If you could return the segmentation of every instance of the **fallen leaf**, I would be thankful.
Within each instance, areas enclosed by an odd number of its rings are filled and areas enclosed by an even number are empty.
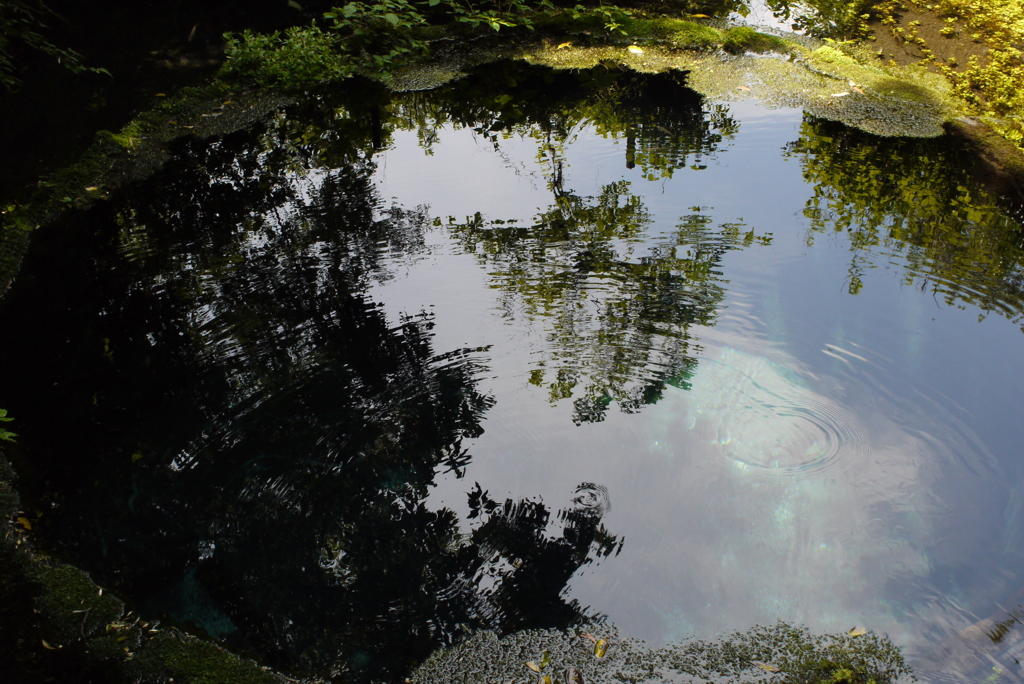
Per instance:
[[[581,633],[577,636],[584,638],[596,644],[598,640],[594,635],[587,633]]]
[[[560,44],[555,48],[557,49],[564,49],[572,46],[572,43],[567,41]]]
[[[594,653],[597,658],[601,658],[605,655],[608,645],[607,641],[604,639],[599,639],[595,644]]]
[[[748,92],[752,89],[746,86],[741,85],[736,88],[736,89],[742,91]]]
[[[51,645],[44,639],[43,638],[42,643],[43,647],[49,650],[58,650],[58,647],[55,647]]]
[[[550,676],[546,674],[541,677],[541,684],[552,684],[552,681]]]
[[[774,673],[779,672],[779,667],[771,664],[756,660],[751,662],[752,664],[761,668],[766,671]]]
[[[831,95],[835,98],[841,97],[845,97],[849,95],[849,92],[842,92]]]
[[[99,187],[95,186],[90,186],[83,188],[88,192],[93,192],[99,190]]]
[[[644,54],[644,50],[638,46],[634,45],[627,46],[627,50],[631,53],[639,55]]]
[[[565,684],[584,684],[584,680],[582,674],[574,668],[570,666],[565,671]]]
[[[530,661],[525,664],[528,668],[537,673],[540,673],[541,669],[536,661]]]
[[[693,18],[710,18],[710,16],[705,14],[691,14],[690,16]]]
[[[17,520],[26,530],[31,530],[32,528],[31,522],[27,518],[23,517],[18,517]]]
[[[862,94],[864,94],[864,90],[859,87],[855,86],[854,86],[850,88],[853,91]]]
[[[549,665],[551,661],[550,652],[546,650],[543,651],[540,663],[541,669]]]
[[[866,634],[868,630],[865,628],[856,626],[848,631],[848,635],[854,637],[860,636]]]
[[[164,93],[156,93],[155,96],[160,97],[166,97],[166,94]]]

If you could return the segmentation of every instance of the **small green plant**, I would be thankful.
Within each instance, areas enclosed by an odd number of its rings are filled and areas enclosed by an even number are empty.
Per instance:
[[[300,88],[314,85],[321,82],[350,75],[353,70],[343,51],[343,47],[337,35],[323,31],[314,24],[307,27],[295,27],[283,33],[257,34],[247,30],[240,35],[227,34],[225,48],[227,59],[221,75],[228,79],[253,79],[263,85],[277,84]]]
[[[426,20],[417,7],[406,0],[382,0],[375,4],[352,2],[341,8],[335,8],[323,15],[330,23],[330,29],[340,36],[343,49],[349,54],[369,62],[378,69],[383,69],[409,57],[426,54],[428,50],[427,43],[414,35],[413,28],[426,24]]]
[[[0,427],[0,441],[4,441],[13,442],[16,434]],[[0,422],[9,422],[13,421],[13,418],[9,417],[6,410],[0,408]]]

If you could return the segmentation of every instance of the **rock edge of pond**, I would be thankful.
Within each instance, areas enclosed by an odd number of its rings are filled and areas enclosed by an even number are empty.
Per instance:
[[[141,682],[175,682],[179,684],[278,684],[297,681],[175,628],[149,622],[127,610],[124,602],[95,583],[86,572],[51,558],[34,546],[29,530],[32,522],[21,512],[14,471],[0,451],[0,513],[4,523],[0,540],[1,615],[6,629],[17,630],[17,644],[8,638],[6,647],[16,652],[4,662],[16,668],[17,681],[38,681],[32,677],[79,672],[84,681]],[[317,680],[303,680],[312,684]]]

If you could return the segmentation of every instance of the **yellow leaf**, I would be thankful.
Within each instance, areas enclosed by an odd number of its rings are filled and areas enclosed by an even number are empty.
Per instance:
[[[525,664],[528,668],[537,673],[540,673],[540,666],[534,661],[530,661]]]
[[[556,49],[564,49],[572,46],[572,42],[564,42],[560,44],[559,44]]]
[[[93,192],[98,190],[100,189],[96,186],[90,186],[83,188],[88,192]]]
[[[710,16],[705,14],[691,14],[690,16],[693,18],[710,18]]]
[[[595,644],[594,653],[597,658],[601,658],[605,655],[608,645],[607,641],[604,639],[599,639]]]
[[[644,53],[643,49],[635,45],[631,45],[626,48],[631,53],[639,55]]]
[[[31,530],[32,528],[31,522],[27,518],[23,517],[18,517],[17,520],[26,530]]]
[[[865,628],[856,626],[848,631],[848,635],[854,637],[860,636],[866,634],[868,630]]]
[[[766,671],[776,673],[774,672],[779,672],[779,668],[774,665],[760,661],[752,661],[752,664],[757,666]]]

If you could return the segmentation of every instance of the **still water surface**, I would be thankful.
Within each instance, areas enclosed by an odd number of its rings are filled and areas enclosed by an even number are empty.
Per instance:
[[[785,620],[832,632],[860,625],[893,637],[928,681],[971,681],[998,666],[1018,675],[1016,617],[1024,600],[1024,358],[1021,227],[1011,207],[989,196],[964,171],[966,158],[946,141],[880,139],[792,111],[704,101],[677,76],[637,76],[600,69],[573,75],[502,63],[432,93],[321,94],[252,130],[210,141],[184,140],[161,174],[41,234],[18,285],[2,303],[0,403],[20,420],[26,485],[49,546],[128,596],[147,614],[178,622],[291,671],[334,672],[349,680],[394,678],[467,627],[564,626],[584,616],[605,616],[625,634],[659,643]]]

